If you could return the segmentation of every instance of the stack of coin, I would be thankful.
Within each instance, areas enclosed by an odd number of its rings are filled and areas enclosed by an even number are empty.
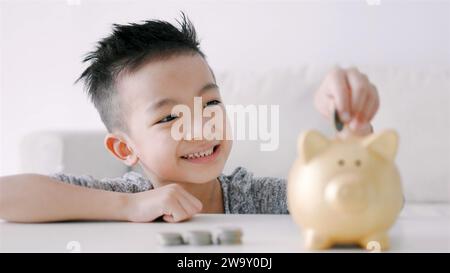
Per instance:
[[[159,242],[161,245],[170,246],[183,245],[184,243],[183,239],[181,234],[176,232],[161,232],[159,233],[158,234],[158,238]]]
[[[189,231],[186,235],[186,242],[192,245],[210,245],[213,243],[212,240],[212,233],[208,231],[197,230],[193,231]]]
[[[242,239],[242,232],[240,228],[232,227],[222,227],[224,228],[220,228],[217,234],[216,241],[219,244],[225,245],[236,244],[241,244],[242,242],[241,237]]]

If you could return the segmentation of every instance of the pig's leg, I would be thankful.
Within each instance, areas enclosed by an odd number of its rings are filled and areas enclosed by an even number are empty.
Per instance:
[[[305,248],[312,250],[318,250],[330,248],[332,245],[331,241],[329,240],[328,236],[321,234],[317,233],[315,230],[311,229],[307,229],[304,234],[305,244]]]
[[[390,246],[389,242],[389,238],[386,232],[378,232],[380,233],[375,233],[368,236],[364,238],[360,241],[360,244],[363,248],[374,251],[379,250],[385,250],[389,249]]]

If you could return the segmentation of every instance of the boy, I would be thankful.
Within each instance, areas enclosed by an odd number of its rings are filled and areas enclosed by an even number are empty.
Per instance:
[[[141,24],[115,25],[112,34],[99,42],[97,48],[83,60],[91,63],[78,80],[84,81],[88,93],[108,131],[105,140],[105,147],[116,157],[129,167],[139,163],[146,175],[130,172],[119,178],[97,180],[90,176],[76,176],[60,173],[49,176],[29,174],[0,177],[0,218],[8,221],[25,222],[39,222],[73,220],[112,220],[142,222],[150,222],[161,217],[166,222],[177,222],[187,220],[197,213],[287,213],[285,180],[274,178],[257,178],[241,166],[229,175],[221,174],[231,148],[231,141],[226,139],[187,139],[175,140],[171,135],[171,127],[179,117],[170,112],[173,106],[183,104],[193,108],[193,97],[201,97],[205,109],[210,107],[224,110],[213,72],[200,48],[193,25],[183,14],[179,29],[165,21],[147,21]],[[341,118],[354,133],[365,135],[372,131],[370,123],[379,106],[378,94],[374,85],[355,68],[346,70],[335,67],[328,75],[315,93],[315,104],[320,113],[330,120],[336,107]]]

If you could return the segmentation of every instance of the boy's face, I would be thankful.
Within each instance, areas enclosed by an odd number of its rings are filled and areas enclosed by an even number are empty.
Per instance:
[[[194,97],[201,97],[203,107],[220,107],[224,114],[224,124],[223,128],[227,128],[225,111],[219,92],[212,74],[206,61],[199,55],[182,54],[165,59],[148,62],[135,72],[126,73],[118,78],[117,85],[119,98],[125,109],[125,120],[129,129],[128,144],[139,160],[141,165],[150,177],[169,182],[180,182],[201,183],[210,181],[218,176],[222,171],[231,149],[231,140],[225,140],[225,132],[221,132],[222,140],[176,140],[171,133],[172,125],[180,118],[174,118],[171,114],[172,109],[175,105],[182,104],[190,108],[191,113],[194,113]],[[193,153],[203,153],[204,157],[194,157]],[[203,118],[203,125],[211,118]],[[190,119],[193,128],[194,121],[191,115]]]

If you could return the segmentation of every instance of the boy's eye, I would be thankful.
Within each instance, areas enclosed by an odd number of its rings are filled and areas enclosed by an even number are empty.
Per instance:
[[[177,118],[179,116],[174,115],[170,114],[172,115],[169,115],[165,117],[156,123],[157,124],[162,123],[169,122]]]
[[[216,105],[220,104],[221,102],[218,100],[212,100],[208,102],[205,104],[205,107]]]

